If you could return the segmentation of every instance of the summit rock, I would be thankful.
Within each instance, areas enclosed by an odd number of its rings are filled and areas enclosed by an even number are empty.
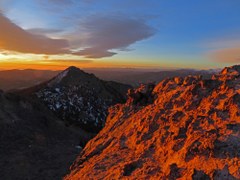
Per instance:
[[[105,127],[100,133],[87,144],[71,167],[71,173],[65,177],[66,180],[89,179],[196,179],[240,179],[240,87],[239,66],[234,66],[225,69],[220,73],[208,79],[204,79],[200,76],[190,76],[183,78],[178,77],[166,79],[157,84],[151,92],[147,95],[145,92],[145,99],[152,99],[146,103],[142,103],[138,98],[138,94],[142,90],[138,89],[130,91],[127,103],[116,105],[110,108]]]

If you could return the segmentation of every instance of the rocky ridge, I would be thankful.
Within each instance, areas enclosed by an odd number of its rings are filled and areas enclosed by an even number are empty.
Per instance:
[[[94,132],[98,132],[104,126],[105,122],[108,112],[109,107],[118,103],[122,103],[126,101],[126,93],[130,86],[119,83],[108,81],[104,81],[99,79],[92,74],[85,73],[85,72],[73,66],[68,68],[49,81],[36,87],[31,88],[23,91],[29,94],[34,94],[52,111],[61,119],[64,120],[66,125],[74,124],[88,131]]]
[[[240,179],[240,66],[231,66],[223,69],[221,73],[212,76],[212,78],[203,80],[201,76],[176,77],[163,80],[151,90],[147,87],[136,90],[129,91],[129,96],[127,102],[122,105],[118,104],[110,108],[106,124],[102,131],[93,139],[89,142],[71,167],[71,173],[65,177],[66,180],[79,179],[192,179]]]

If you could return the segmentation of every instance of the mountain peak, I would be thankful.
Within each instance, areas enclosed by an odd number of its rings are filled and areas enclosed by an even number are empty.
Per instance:
[[[75,74],[77,75],[82,74],[86,74],[84,75],[89,74],[85,72],[79,68],[74,66],[71,66],[69,67],[62,72],[67,72],[67,74]]]
[[[70,67],[60,73],[54,78],[47,83],[47,87],[46,85],[35,91],[36,96],[42,100],[48,107],[51,110],[56,113],[58,117],[67,122],[81,127],[88,131],[94,132],[98,132],[103,126],[108,113],[107,108],[118,103],[125,102],[126,98],[125,94],[130,87],[127,85],[116,83],[104,81],[96,77],[95,75],[87,73],[74,66],[70,66]]]
[[[50,86],[55,86],[63,83],[64,84],[72,84],[76,83],[80,81],[83,81],[90,80],[93,76],[74,66],[71,66],[69,67],[60,73],[47,84]]]
[[[81,69],[74,66],[71,66],[66,69],[63,71],[82,71],[83,72]]]

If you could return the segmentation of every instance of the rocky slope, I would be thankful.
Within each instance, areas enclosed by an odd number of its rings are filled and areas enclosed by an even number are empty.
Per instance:
[[[71,164],[74,160],[84,144],[94,135],[72,127],[66,127],[63,122],[59,120],[56,116],[43,105],[36,100],[21,97],[14,94],[5,94],[0,91],[0,170],[0,179],[9,180],[44,180],[61,179],[67,172]]]
[[[61,119],[65,121],[66,125],[74,124],[88,131],[94,132],[98,132],[104,126],[108,111],[107,111],[109,107],[118,103],[122,103],[126,101],[126,94],[130,86],[122,84],[109,81],[104,81],[99,79],[92,74],[85,73],[85,72],[75,67],[70,67],[65,70],[49,81],[47,82],[31,88],[23,90],[22,93],[29,95],[29,94],[33,94],[43,101],[46,106],[52,111]]]
[[[222,179],[240,179],[240,66],[234,66],[225,69],[220,73],[207,80],[202,80],[201,76],[190,76],[183,78],[178,77],[164,80],[160,82],[152,91],[153,85],[130,91],[128,101],[123,105],[116,105],[110,109],[106,124],[102,131],[93,139],[89,142],[71,167],[71,173],[65,177],[66,180],[79,179]]]

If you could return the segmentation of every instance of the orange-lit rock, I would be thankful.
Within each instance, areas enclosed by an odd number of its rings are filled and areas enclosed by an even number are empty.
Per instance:
[[[152,102],[144,104],[140,103],[133,103],[132,95],[126,104],[122,105],[117,105],[109,109],[109,114],[106,125],[102,131],[93,139],[89,142],[71,167],[71,173],[65,177],[66,180],[89,179],[175,179],[179,178],[184,179],[240,179],[240,96],[239,91],[240,79],[239,75],[240,71],[240,66],[234,66],[229,68],[225,68],[219,75],[215,75],[212,79],[204,80],[197,76],[189,76],[184,79],[176,78],[164,80],[157,85],[150,96],[154,98]]]

